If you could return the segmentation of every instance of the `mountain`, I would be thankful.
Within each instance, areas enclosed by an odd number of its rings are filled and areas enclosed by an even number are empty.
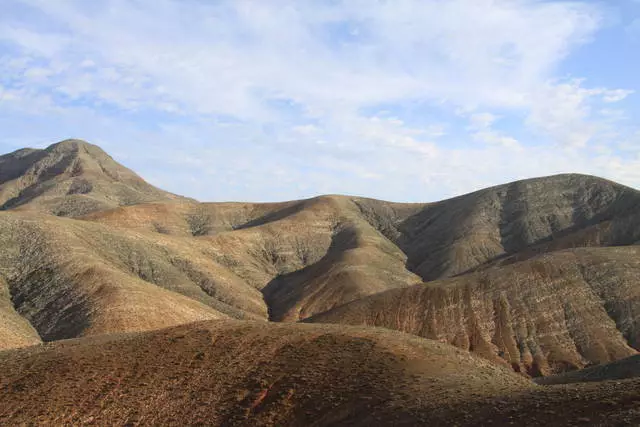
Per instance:
[[[419,278],[404,268],[405,258],[397,248],[348,210],[348,198],[322,197],[317,199],[281,204],[199,204],[188,202],[131,206],[74,219],[14,210],[0,212],[0,268],[10,290],[15,310],[30,322],[45,341],[111,332],[153,329],[196,320],[220,317],[261,320],[294,320],[379,291],[420,282]],[[370,259],[378,259],[378,264],[370,265]]]
[[[0,157],[0,210],[15,208],[34,210],[62,216],[75,216],[124,205],[131,205],[145,202],[177,200],[182,198],[156,188],[146,182],[132,171],[117,163],[99,147],[80,140],[71,139],[54,144],[43,150],[29,149],[22,149]]]
[[[79,140],[66,140],[42,150],[24,149],[0,157],[0,371],[0,419],[9,424],[92,424],[335,425],[631,425],[640,423],[638,360],[640,335],[640,191],[589,175],[563,175],[523,180],[432,203],[397,203],[336,194],[276,203],[204,203],[167,193],[150,185],[95,146]]]
[[[69,139],[43,150],[25,149],[0,157],[1,193],[6,200],[0,218],[0,312],[7,321],[0,325],[0,347],[8,348],[69,338],[156,329],[207,319],[233,319],[262,321],[354,323],[387,327],[446,342],[529,375],[547,375],[632,356],[640,347],[637,325],[640,307],[636,242],[640,241],[640,192],[604,179],[581,175],[561,175],[514,182],[435,203],[394,203],[365,198],[333,195],[278,203],[200,203],[154,189],[95,146]],[[91,183],[80,193],[70,191],[77,179]]]
[[[0,353],[0,363],[4,373],[0,378],[0,418],[12,426],[36,422],[45,424],[228,425],[266,426],[393,425],[501,425],[505,423],[555,426],[632,424],[639,421],[638,380],[630,380],[615,385],[601,384],[598,388],[580,384],[561,388],[537,386],[521,376],[450,346],[391,331],[330,325],[274,324],[232,321],[208,321],[145,333],[108,335],[61,342]]]

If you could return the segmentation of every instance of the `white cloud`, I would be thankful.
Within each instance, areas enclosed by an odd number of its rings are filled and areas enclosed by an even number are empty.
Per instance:
[[[493,114],[489,113],[473,113],[470,117],[470,125],[472,129],[485,129],[489,127],[499,118]]]
[[[292,1],[136,2],[113,0],[104,2],[9,0],[32,8],[32,14],[0,17],[0,40],[13,48],[0,58],[0,72],[11,85],[0,91],[0,112],[43,117],[40,132],[74,132],[130,159],[143,174],[171,190],[210,199],[279,199],[325,192],[354,193],[396,199],[429,199],[514,178],[563,171],[567,163],[578,170],[622,175],[619,168],[636,164],[612,158],[592,163],[593,151],[573,152],[604,132],[612,111],[598,105],[620,101],[632,93],[626,89],[590,88],[584,80],[556,80],[557,67],[575,47],[588,42],[602,23],[598,5],[571,1],[503,0]],[[530,145],[501,128],[505,118],[522,121],[539,136]],[[428,106],[427,113],[404,114],[403,109],[413,103]],[[151,155],[162,168],[148,169],[143,159]],[[468,127],[453,128],[455,120],[469,120]],[[29,132],[29,127],[9,123],[13,130]],[[550,156],[549,143],[559,148]],[[387,114],[369,112],[387,109]]]
[[[327,3],[313,2],[283,2],[284,7],[275,7],[269,2],[238,1],[213,5],[194,2],[183,8],[180,3],[162,0],[150,4],[113,1],[100,7],[84,2],[30,2],[60,24],[71,29],[73,37],[57,32],[42,33],[24,29],[4,31],[0,36],[47,60],[65,61],[68,67],[55,83],[73,94],[102,98],[106,102],[130,108],[133,99],[153,107],[159,98],[169,100],[195,112],[229,114],[244,118],[269,119],[265,98],[285,98],[325,113],[337,106],[348,109],[408,98],[446,99],[461,105],[527,106],[526,93],[548,77],[548,73],[573,45],[583,42],[596,28],[600,19],[596,8],[572,3],[547,3],[527,1],[498,2],[486,0],[418,1],[379,2],[357,1]],[[86,64],[88,58],[100,68],[122,77],[110,78],[105,71],[88,77],[73,69],[78,65]],[[344,36],[342,27],[357,29],[358,35]],[[165,89],[161,94],[156,90],[159,85]]]
[[[634,92],[629,90],[611,90],[603,88],[585,88],[581,79],[575,79],[565,82],[547,84],[531,95],[533,99],[532,106],[527,121],[529,125],[551,137],[553,141],[573,147],[585,147],[594,136],[605,129],[608,120],[602,120],[603,116],[607,119],[607,109],[599,110],[601,114],[594,114],[593,107],[599,102],[612,103],[620,101]]]
[[[603,91],[603,101],[609,103],[613,103],[618,102],[623,100],[630,95],[635,92],[632,90],[626,90],[619,89],[615,90]]]

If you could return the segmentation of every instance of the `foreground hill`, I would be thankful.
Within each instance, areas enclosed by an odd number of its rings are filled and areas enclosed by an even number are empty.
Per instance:
[[[392,290],[355,301],[311,318],[309,322],[336,323],[386,327],[445,342],[479,354],[491,360],[502,361],[512,365],[515,370],[538,376],[582,367],[588,364],[609,362],[635,354],[640,345],[640,246],[608,248],[586,248],[549,253],[516,263],[495,267],[445,280],[435,281],[402,289]]]
[[[637,383],[631,382],[614,387],[557,389],[538,387],[514,373],[444,344],[383,330],[317,325],[272,324],[230,321],[212,321],[145,333],[110,335],[55,343],[44,346],[0,352],[0,362],[4,373],[0,379],[0,418],[10,424],[35,423],[50,424],[122,424],[295,426],[356,425],[491,425],[492,421],[537,422],[552,425],[584,425],[586,416],[591,426],[607,421],[631,422],[639,421]]]
[[[181,198],[152,186],[130,170],[117,163],[99,147],[80,140],[64,140],[43,150],[31,149],[23,149],[0,157],[0,210],[15,208],[29,209],[64,216],[76,216],[94,211],[108,209],[113,207],[155,201],[179,200]]]

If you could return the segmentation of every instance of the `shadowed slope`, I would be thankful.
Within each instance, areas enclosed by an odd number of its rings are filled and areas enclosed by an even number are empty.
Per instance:
[[[177,200],[182,198],[156,188],[146,182],[133,172],[119,164],[98,147],[79,140],[64,140],[43,150],[23,149],[0,157],[0,209],[20,208],[40,211],[63,216],[76,216],[94,211],[108,209],[116,206],[155,201]]]
[[[308,321],[322,323],[339,323],[385,327],[443,341],[477,353],[492,360],[507,362],[516,370],[525,371],[532,375],[544,375],[585,366],[590,363],[603,363],[633,355],[640,346],[640,289],[637,285],[640,279],[640,247],[576,249],[548,254],[499,268],[491,268],[451,279],[431,282],[403,289],[392,290],[353,302],[313,317]]]
[[[549,385],[552,384],[566,384],[582,382],[595,382],[611,380],[621,380],[640,377],[640,355],[636,355],[624,359],[605,364],[590,367],[580,370],[542,378],[537,378],[536,383],[541,384]]]
[[[4,279],[0,275],[0,350],[5,348],[22,347],[41,343],[39,335],[27,320],[18,314],[15,310],[11,301],[9,289]]]

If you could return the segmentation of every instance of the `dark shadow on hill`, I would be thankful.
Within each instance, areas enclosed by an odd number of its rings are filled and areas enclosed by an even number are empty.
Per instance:
[[[327,253],[318,261],[299,270],[289,273],[277,276],[266,285],[262,290],[263,296],[268,308],[269,318],[270,321],[281,321],[283,317],[296,303],[300,301],[305,293],[310,278],[317,278],[328,272],[334,262],[338,260],[345,251],[357,248],[357,239],[355,230],[349,227],[342,227],[337,230],[333,237]]]

